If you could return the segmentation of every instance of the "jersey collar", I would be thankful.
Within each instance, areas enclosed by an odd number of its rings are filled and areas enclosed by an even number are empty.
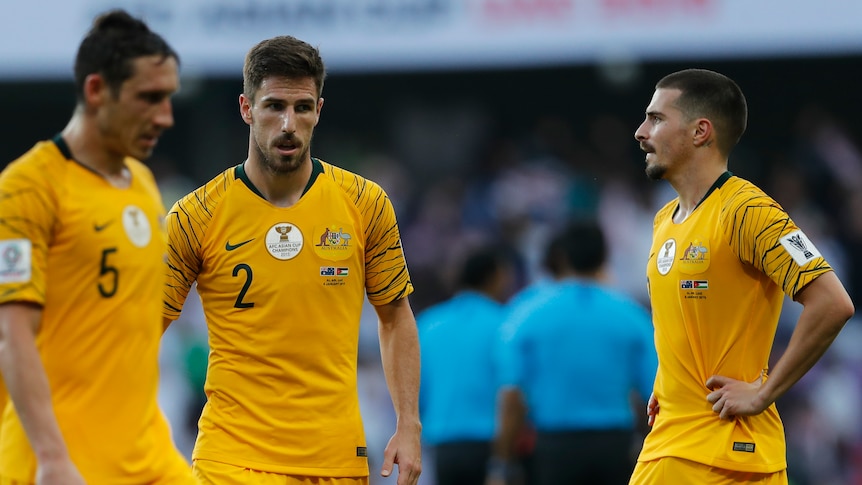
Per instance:
[[[237,165],[234,171],[235,177],[241,180],[250,190],[261,198],[266,199],[262,193],[258,190],[250,180],[244,168],[244,162]],[[312,157],[312,172],[308,182],[302,192],[301,196],[308,192],[318,177],[320,175],[324,172],[322,164],[317,158]]]
[[[708,197],[712,192],[720,188],[729,178],[733,176],[732,172],[728,171],[724,171],[714,183],[703,197],[698,203],[695,207],[695,209],[701,205]]]

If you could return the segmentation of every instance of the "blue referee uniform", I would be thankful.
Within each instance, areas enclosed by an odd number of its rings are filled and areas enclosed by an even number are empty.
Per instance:
[[[498,366],[505,397],[517,391],[525,402],[529,418],[537,432],[532,462],[534,478],[536,484],[585,483],[608,485],[626,484],[634,464],[635,416],[630,397],[634,390],[645,403],[651,393],[657,367],[651,320],[647,311],[633,300],[616,291],[599,285],[596,279],[565,278],[533,287],[530,294],[518,299],[502,332]]]
[[[559,282],[543,284],[530,296],[512,308],[500,352],[499,365],[501,385],[518,387],[524,395],[531,420],[538,431],[613,429],[629,430],[634,428],[635,419],[629,398],[631,390],[636,390],[645,402],[651,393],[657,365],[651,320],[647,311],[633,300],[615,291],[584,280],[569,278]]]
[[[498,382],[494,353],[500,328],[507,313],[503,305],[476,291],[465,290],[446,301],[431,307],[418,315],[417,320],[421,350],[421,366],[420,412],[423,424],[423,436],[427,444],[436,445],[447,443],[469,441],[491,442],[495,433],[495,417]]]

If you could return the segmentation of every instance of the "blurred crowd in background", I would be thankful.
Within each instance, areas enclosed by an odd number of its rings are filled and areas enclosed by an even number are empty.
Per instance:
[[[550,235],[570,218],[585,215],[598,217],[609,239],[611,283],[647,306],[646,269],[654,212],[674,196],[665,182],[650,182],[643,173],[644,159],[633,137],[658,78],[681,67],[711,67],[737,80],[749,99],[750,128],[730,158],[730,170],[758,184],[784,206],[837,271],[859,307],[862,293],[862,128],[859,118],[858,66],[862,59],[845,58],[622,66],[449,73],[331,76],[324,89],[325,104],[311,154],[379,182],[394,201],[415,293],[410,299],[416,313],[452,295],[454,274],[467,250],[485,243],[504,243],[519,255],[519,288],[543,276],[539,262]],[[858,351],[862,325],[857,319],[849,323],[822,361],[777,403],[787,429],[789,474],[793,485],[862,485],[862,352]],[[242,85],[238,75],[230,80],[186,80],[175,104],[176,127],[166,134],[150,163],[157,177],[167,206],[222,170],[243,160],[248,130],[238,117],[237,100]],[[163,344],[161,401],[182,450],[190,454],[203,397],[207,348],[205,321],[193,294],[180,319],[167,331]],[[21,85],[5,90],[10,115],[0,125],[9,135],[7,161],[26,150],[36,139],[52,137],[71,110],[71,87],[64,84]],[[359,380],[374,485],[395,482],[378,478],[382,453],[395,423],[379,361],[375,313],[369,308],[362,322]],[[778,356],[789,338],[801,305],[786,301],[773,354]],[[435,484],[428,454],[421,484]],[[10,113],[27,113],[28,119]]]

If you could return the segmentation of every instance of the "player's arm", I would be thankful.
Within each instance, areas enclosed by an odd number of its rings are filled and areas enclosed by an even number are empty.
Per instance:
[[[167,256],[164,268],[166,273],[163,301],[163,333],[179,317],[185,301],[198,274],[201,267],[201,246],[200,237],[206,233],[207,226],[211,219],[211,211],[197,210],[195,205],[199,200],[198,193],[193,193],[176,202],[165,217],[165,222],[168,244]],[[206,219],[194,219],[190,214],[207,214]]]
[[[395,433],[390,440],[384,453],[384,461],[381,474],[388,477],[391,473],[393,464],[398,464],[399,469],[397,485],[413,485],[417,483],[421,470],[421,426],[418,409],[418,400],[420,376],[420,356],[417,327],[413,313],[406,297],[375,307],[379,320],[379,335],[382,364],[397,420]]]
[[[40,306],[31,303],[9,302],[0,305],[0,367],[10,398],[14,405],[39,465],[37,480],[39,484],[85,484],[71,460],[53,409],[47,376],[35,343],[37,333],[41,322],[42,310]]]
[[[722,419],[728,419],[738,415],[751,415],[760,413],[788,391],[799,379],[809,371],[825,352],[855,311],[852,301],[835,273],[831,271],[821,275],[807,285],[794,296],[804,307],[786,349],[764,382],[747,383],[721,376],[713,376],[705,384],[714,391],[708,395],[708,399]]]

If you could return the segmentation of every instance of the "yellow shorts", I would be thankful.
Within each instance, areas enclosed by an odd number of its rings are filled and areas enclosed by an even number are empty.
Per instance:
[[[187,465],[185,468],[177,467],[169,473],[158,479],[154,482],[148,483],[148,485],[196,485],[196,482],[192,476],[191,470]],[[34,482],[22,481],[10,479],[4,477],[0,477],[0,485],[33,485]]]
[[[326,478],[288,475],[259,471],[208,460],[194,460],[193,465],[193,473],[198,485],[369,485],[369,477]]]
[[[718,485],[738,485],[742,483],[764,485],[788,485],[788,479],[786,470],[772,473],[762,473],[740,472],[713,467],[688,460],[674,457],[666,457],[645,462],[638,462],[628,485],[654,485],[677,484]]]

